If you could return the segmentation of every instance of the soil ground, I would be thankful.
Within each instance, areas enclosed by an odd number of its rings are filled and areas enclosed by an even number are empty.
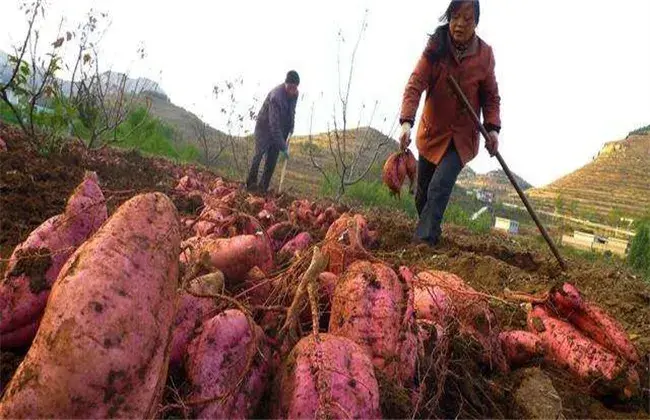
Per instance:
[[[498,233],[478,235],[460,227],[444,226],[444,242],[435,250],[409,244],[414,222],[404,216],[377,210],[366,213],[371,227],[379,229],[382,243],[373,253],[395,267],[406,264],[417,272],[424,269],[445,270],[458,275],[477,290],[500,298],[506,289],[540,295],[560,280],[572,282],[591,300],[599,304],[620,321],[646,360],[650,347],[650,284],[645,283],[623,267],[609,266],[577,259],[568,259],[568,272],[561,271],[549,252]],[[184,172],[192,170],[201,178],[210,179],[216,177],[215,173],[188,166],[181,167],[165,160],[145,157],[136,152],[120,151],[108,148],[90,152],[76,143],[67,143],[61,151],[45,157],[31,152],[19,131],[0,123],[0,137],[7,143],[8,151],[0,153],[0,272],[4,269],[2,259],[6,259],[17,244],[46,219],[62,211],[70,194],[82,178],[85,170],[96,171],[111,212],[124,201],[141,192],[160,191],[170,195],[181,213],[193,214],[201,203],[189,201],[174,193],[173,189]],[[649,418],[647,398],[621,407],[588,397],[565,373],[543,366],[561,397],[564,416],[568,418]],[[494,299],[493,305],[503,329],[525,329],[525,312],[519,305]],[[495,378],[494,402],[500,407],[497,411],[506,418],[510,412],[511,392],[520,380],[514,374],[507,378]],[[0,389],[4,387],[25,353],[4,352],[0,351]],[[646,388],[648,383],[647,365],[640,368]],[[281,201],[290,202],[288,196]]]

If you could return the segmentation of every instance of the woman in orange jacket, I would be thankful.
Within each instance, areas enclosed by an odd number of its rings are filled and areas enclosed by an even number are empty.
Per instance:
[[[421,95],[426,90],[426,99],[415,142],[419,153],[417,190],[415,197],[419,218],[414,240],[435,246],[440,239],[442,218],[458,175],[463,167],[477,155],[479,146],[479,132],[469,113],[448,82],[449,74],[457,81],[477,114],[482,110],[485,127],[490,135],[485,146],[492,157],[498,151],[498,134],[500,130],[500,99],[495,73],[495,61],[492,48],[475,34],[480,15],[479,0],[452,0],[441,20],[442,24],[431,36],[408,82],[404,93],[400,118],[402,129],[400,144],[403,151],[410,143],[410,136]]]

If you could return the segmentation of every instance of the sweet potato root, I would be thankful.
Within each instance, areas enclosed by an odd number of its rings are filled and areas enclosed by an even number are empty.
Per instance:
[[[622,325],[599,306],[591,302],[586,301],[576,287],[568,283],[564,283],[561,287],[554,288],[551,292],[548,306],[560,316],[575,326],[585,335],[613,352],[622,356],[630,362],[639,363],[639,354]]]
[[[623,358],[617,356],[601,345],[583,335],[580,331],[570,324],[553,317],[541,306],[536,306],[528,315],[528,326],[531,331],[539,335],[546,352],[545,360],[558,367],[569,371],[578,379],[588,386],[591,392],[598,395],[614,394],[623,400],[639,394],[640,380],[637,372],[629,367]]]
[[[311,335],[300,340],[281,367],[275,392],[272,417],[284,419],[303,418],[350,418],[373,419],[381,418],[378,384],[375,375],[373,366],[367,354],[356,343],[346,338],[329,334],[321,334],[317,337]]]
[[[86,172],[83,180],[76,188],[68,201],[64,212],[47,220],[31,233],[25,241],[16,247],[10,258],[4,279],[0,285],[0,332],[2,336],[13,331],[22,329],[21,334],[14,334],[12,341],[17,346],[26,345],[31,338],[23,328],[39,320],[43,313],[52,285],[69,256],[104,223],[107,217],[107,211],[104,197],[98,183],[96,173]],[[19,336],[24,337],[27,341],[20,343]]]
[[[239,310],[226,310],[203,324],[201,333],[189,344],[186,370],[191,387],[190,401],[213,400],[202,404],[195,404],[193,418],[232,418],[243,419],[252,417],[264,392],[268,373],[268,361],[270,353],[264,339],[264,335],[260,327],[254,324],[252,331],[246,316]],[[247,354],[252,354],[251,364],[247,364]],[[237,387],[239,378],[244,378],[241,387]]]
[[[271,241],[272,248],[274,252],[278,251],[291,239],[298,233],[298,228],[293,224],[289,222],[280,222],[270,227],[267,231],[267,233]]]
[[[545,356],[541,338],[536,334],[530,332],[514,330],[501,332],[499,335],[506,357],[510,366],[515,367],[525,364],[534,359]]]
[[[445,325],[444,316],[449,315],[454,317],[459,321],[460,333],[477,341],[484,350],[483,357],[486,363],[505,372],[509,369],[499,338],[500,330],[494,314],[490,308],[488,299],[469,286],[459,277],[451,273],[430,270],[418,274],[414,284],[414,293],[416,297],[416,309],[418,317]]]
[[[26,356],[8,385],[0,405],[0,418],[87,418],[126,417],[149,418],[155,416],[166,380],[171,344],[171,330],[177,298],[180,233],[179,217],[171,200],[160,192],[139,195],[125,202],[96,233],[74,252],[65,264],[53,286],[38,332]]]
[[[329,258],[328,271],[338,275],[342,274],[351,263],[359,259],[367,258],[368,254],[364,246],[363,241],[364,233],[367,234],[367,223],[361,215],[353,215],[349,213],[344,213],[331,225],[326,234],[325,239],[326,243],[323,247],[323,253]]]
[[[312,236],[307,232],[302,232],[292,239],[285,244],[280,250],[278,254],[279,260],[288,260],[294,257],[298,253],[304,251],[309,248],[312,242]]]
[[[235,287],[244,280],[245,276],[249,270],[256,266],[268,274],[273,267],[273,256],[266,235],[259,234],[257,235],[243,235],[230,238],[220,238],[207,242],[200,248],[198,260],[207,262],[214,268],[220,270],[225,276],[227,288]]]
[[[357,261],[351,265],[339,281],[334,292],[329,329],[330,333],[352,339],[370,355],[374,365],[402,385],[411,385],[415,374],[415,362],[417,342],[413,304],[413,297],[406,282],[400,279],[391,268],[383,264],[372,264],[366,261]]]
[[[180,300],[180,304],[173,323],[173,327],[172,346],[170,358],[170,366],[175,367],[180,366],[185,355],[188,344],[194,336],[196,326],[201,324],[208,318],[210,314],[217,310],[217,305],[214,299],[197,297],[188,293],[182,293]],[[200,287],[194,286],[197,290]]]

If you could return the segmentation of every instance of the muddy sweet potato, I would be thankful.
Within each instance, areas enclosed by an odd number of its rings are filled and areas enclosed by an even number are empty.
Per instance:
[[[285,244],[280,250],[277,257],[281,260],[286,260],[290,259],[300,252],[304,251],[309,248],[312,242],[312,236],[307,232],[302,232],[292,239]]]
[[[162,193],[150,193],[136,196],[122,204],[104,225],[69,257],[54,284],[38,331],[33,343],[9,384],[0,403],[0,417],[5,418],[143,418],[155,417],[166,380],[171,344],[171,329],[178,297],[178,256],[180,240],[180,223],[178,214],[171,200]]]
[[[246,235],[236,236],[232,238],[220,238],[204,243],[199,252],[198,260],[207,262],[214,268],[219,270],[224,274],[226,281],[226,287],[231,288],[242,282],[249,270],[256,266],[266,273],[270,272],[273,267],[273,257],[270,245],[266,235],[261,234],[255,235]]]
[[[402,385],[411,385],[415,372],[417,337],[415,333],[415,313],[413,307],[413,296],[406,282],[399,278],[393,270],[386,265],[377,263],[373,264],[367,261],[357,261],[351,265],[338,282],[333,297],[329,328],[330,333],[352,339],[369,354],[374,365]]]
[[[639,394],[640,380],[637,372],[629,366],[625,360],[584,335],[573,325],[553,317],[541,306],[536,306],[528,315],[528,326],[530,331],[538,334],[545,349],[545,360],[561,369],[566,369],[587,386],[591,392],[597,395],[613,394],[622,399],[629,398]]]
[[[411,151],[408,148],[404,153],[404,159],[406,170],[406,174],[409,179],[410,184],[409,189],[412,193],[414,190],[417,174],[417,161]]]
[[[9,260],[4,279],[0,285],[0,342],[9,343],[9,338],[4,335],[20,329],[39,320],[43,313],[52,285],[69,256],[104,223],[107,217],[106,204],[95,173],[87,171],[83,180],[76,188],[68,200],[64,212],[47,220],[31,233],[26,240],[15,248]],[[29,340],[34,337],[26,334],[24,328],[21,334],[14,334],[11,341],[18,346],[25,345],[29,342],[20,343],[17,337],[21,336]]]
[[[272,248],[274,252],[278,251],[290,240],[298,233],[298,229],[295,225],[290,222],[280,222],[268,228],[267,233],[271,241]]]
[[[620,323],[599,306],[591,302],[586,301],[575,286],[565,282],[560,288],[555,288],[551,291],[549,307],[562,317],[578,328],[582,333],[613,352],[622,356],[630,362],[639,363],[639,355],[634,345],[631,341],[627,333]]]
[[[366,258],[368,254],[364,246],[363,240],[364,234],[367,230],[367,223],[361,215],[353,215],[349,213],[344,213],[335,222],[330,225],[325,237],[325,244],[322,249],[324,255],[328,257],[329,261],[327,270],[337,275],[342,274],[350,264],[357,260]]]
[[[186,353],[187,346],[195,334],[195,328],[215,313],[217,309],[217,305],[214,299],[199,297],[183,292],[180,299],[180,304],[175,316],[173,327],[172,345],[170,359],[170,367],[177,367],[181,364]]]
[[[534,359],[545,356],[541,338],[537,334],[525,331],[512,330],[514,331],[504,331],[499,334],[503,349],[509,364],[512,367],[523,365]]]
[[[317,339],[312,335],[304,338],[294,347],[281,367],[273,401],[272,418],[290,419],[341,418],[376,419],[381,417],[378,385],[373,366],[368,356],[356,343],[346,338],[329,334],[320,334]]]
[[[382,172],[382,181],[389,189],[392,195],[399,195],[404,179],[402,176],[406,174],[401,174],[399,169],[400,163],[400,154],[396,152],[390,155],[387,159],[383,167]]]
[[[444,316],[452,316],[458,320],[461,334],[479,343],[483,350],[483,358],[486,363],[505,372],[509,369],[499,338],[500,329],[495,316],[489,305],[489,300],[464,282],[460,277],[446,272],[430,270],[418,274],[414,282],[415,306],[418,317],[445,325]]]
[[[204,322],[201,333],[189,343],[186,369],[191,388],[190,401],[213,400],[195,406],[192,418],[209,419],[245,419],[253,416],[265,389],[269,366],[270,351],[264,339],[264,335],[260,327],[253,323],[253,331],[244,313],[237,310],[227,310]],[[252,351],[251,363],[247,366],[247,356]],[[244,373],[242,385],[238,389],[237,384]],[[224,399],[219,401],[218,396],[228,396]]]

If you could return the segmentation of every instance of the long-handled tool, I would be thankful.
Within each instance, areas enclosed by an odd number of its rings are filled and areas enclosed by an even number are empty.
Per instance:
[[[495,155],[511,183],[515,189],[538,228],[563,270],[567,270],[567,265],[559,253],[557,248],[544,227],[521,189],[518,185],[510,170],[498,151]],[[485,128],[460,87],[454,78],[450,75],[448,80],[472,117],[486,141],[489,139],[489,134]]]
[[[283,167],[282,167],[280,180],[278,188],[278,193],[282,193],[282,187],[285,176],[287,166],[288,162],[289,159],[285,158],[283,163]],[[291,132],[289,134],[286,141],[287,146],[287,150],[289,146],[289,141],[291,136]]]

